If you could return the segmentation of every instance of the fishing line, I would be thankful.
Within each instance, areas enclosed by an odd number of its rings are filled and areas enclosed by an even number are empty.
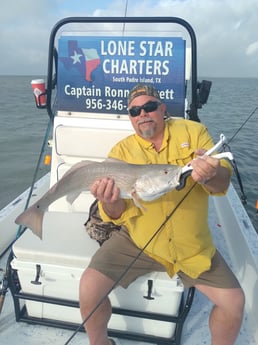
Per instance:
[[[238,182],[241,193],[240,199],[241,199],[242,204],[245,205],[247,204],[247,197],[244,191],[244,189],[240,173],[239,172],[235,159],[231,160],[231,162],[232,166]],[[230,147],[226,142],[223,146],[224,151],[226,149],[231,152],[232,152]]]
[[[247,203],[247,197],[244,191],[244,189],[240,174],[235,160],[234,158],[231,162],[233,168],[238,182],[241,193],[240,199],[241,199],[243,205],[246,205]],[[237,135],[251,118],[255,113],[258,109],[258,106],[254,108],[254,109],[247,118],[242,124],[235,132],[231,138],[229,139],[227,143],[223,144],[223,148],[225,152],[226,148],[228,150],[232,153],[229,143],[232,142]]]
[[[125,11],[124,16],[126,19],[127,14],[128,4],[128,0],[126,0],[125,7]],[[126,24],[124,20],[122,32],[122,33],[124,37],[125,31],[125,26]]]
[[[242,124],[236,131],[233,135],[228,141],[228,143],[230,143],[242,129],[245,125],[247,123],[257,110],[258,108],[258,106],[254,108],[254,109],[247,118]]]
[[[38,173],[40,165],[43,159],[43,155],[45,151],[49,137],[51,128],[52,128],[52,121],[50,118],[49,120],[45,135],[38,160],[35,171],[33,177],[31,185],[26,201],[24,209],[25,210],[28,208],[30,200],[32,196]],[[13,250],[11,249],[8,258],[4,275],[2,281],[3,286],[1,290],[0,291],[0,313],[3,306],[3,305],[8,288],[8,276],[10,273],[11,261],[13,258]],[[16,238],[10,244],[5,252],[11,247],[12,248],[13,245],[18,238],[23,234],[26,229],[27,228],[20,225],[19,226],[16,234]]]
[[[52,126],[52,121],[53,120],[49,119],[48,125],[46,130],[44,139],[42,145],[42,146],[38,160],[33,177],[30,189],[28,195],[25,205],[24,210],[25,210],[28,208],[29,204],[34,188],[35,182],[36,184],[37,177],[41,162],[42,162],[44,153],[45,153],[45,148],[46,148]],[[26,227],[24,228],[21,224],[18,228],[16,236],[16,239],[18,239],[24,231],[25,231]]]
[[[113,290],[121,281],[137,260],[151,242],[157,235],[165,225],[170,218],[171,218],[178,208],[190,193],[196,185],[197,183],[196,181],[181,199],[174,208],[167,216],[155,232],[150,238],[147,242],[142,249],[140,249],[138,254],[126,268],[122,273],[119,278],[115,281],[113,285],[108,291],[101,299],[92,310],[79,326],[77,328],[71,336],[65,343],[64,345],[66,345],[70,343],[70,342],[85,324],[100,306],[105,300],[108,296]]]
[[[119,283],[127,273],[140,256],[151,242],[157,235],[161,230],[167,222],[173,215],[178,208],[190,193],[193,189],[196,186],[197,182],[195,182],[174,208],[168,215],[155,232],[140,251],[139,252],[138,254],[126,268],[119,278],[115,281],[113,285],[108,291],[100,300],[88,315],[83,321],[77,328],[71,336],[66,342],[64,345],[66,345],[70,343],[70,342],[76,335],[85,324],[95,312],[105,300],[108,296]],[[247,119],[240,127],[228,142],[232,141],[234,138],[243,127],[248,121],[258,108],[257,106]],[[233,164],[234,171],[238,173],[236,175],[240,177],[235,161]],[[230,148],[228,144],[224,144],[223,147],[224,151],[226,147]],[[242,184],[241,179],[240,179],[240,183],[242,187]]]
[[[174,208],[161,224],[159,227],[147,242],[144,247],[140,250],[138,254],[132,261],[120,276],[114,283],[112,287],[108,291],[101,299],[96,305],[93,309],[78,327],[64,345],[70,344],[70,342],[90,318],[113,290],[119,283],[127,273],[140,256],[151,242],[157,235],[172,216],[185,199],[190,193],[193,189],[197,183],[195,182]],[[223,144],[224,151],[228,148],[230,152],[231,150],[229,144],[236,136],[250,119],[258,109],[258,105],[251,113],[229,140],[227,144]],[[242,183],[238,169],[234,159],[231,163],[236,174],[240,187],[242,194],[241,201],[246,204],[246,196],[244,192]]]

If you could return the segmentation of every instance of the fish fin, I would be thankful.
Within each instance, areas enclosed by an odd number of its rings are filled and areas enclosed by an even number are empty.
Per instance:
[[[27,209],[22,213],[15,219],[15,223],[27,227],[32,230],[32,232],[36,235],[41,239],[42,239],[42,225],[43,221],[44,211],[39,208],[36,203]]]
[[[98,164],[99,162],[88,160],[84,160],[80,161],[71,166],[65,173],[62,177],[62,178],[67,176],[74,172],[75,171],[85,166],[93,164]]]
[[[72,192],[67,195],[66,198],[67,202],[72,205],[75,200],[77,199],[81,192],[81,191],[78,192],[77,190],[76,192]]]
[[[139,200],[140,200],[136,192],[137,191],[132,191],[131,194],[132,200],[133,200],[135,205],[139,208],[146,212],[147,211],[145,207],[142,205],[141,204]]]
[[[109,157],[107,158],[102,162],[109,163],[120,163],[129,164],[124,161],[116,158]]]

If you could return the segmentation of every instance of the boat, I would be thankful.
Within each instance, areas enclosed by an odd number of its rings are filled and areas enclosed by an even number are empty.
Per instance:
[[[127,116],[126,91],[136,82],[148,82],[157,85],[166,98],[170,114],[199,122],[198,111],[207,101],[211,83],[205,80],[197,82],[197,45],[194,31],[190,24],[181,18],[173,17],[70,17],[61,20],[52,29],[49,41],[48,71],[46,89],[34,92],[37,107],[46,109],[49,118],[49,122],[31,186],[8,205],[0,211],[1,260],[0,339],[1,344],[86,344],[87,339],[79,312],[78,287],[80,276],[98,246],[97,242],[88,236],[84,228],[90,206],[94,200],[90,192],[83,192],[71,206],[64,197],[53,203],[45,214],[43,224],[43,240],[39,239],[28,229],[16,225],[14,221],[21,212],[41,197],[74,164],[85,159],[102,161],[115,142],[133,132]],[[185,289],[177,276],[170,280],[161,273],[155,273],[138,279],[126,292],[119,288],[109,292],[114,307],[108,334],[119,344],[197,345],[210,343],[208,317],[211,306],[210,302],[193,288]],[[236,275],[245,293],[246,301],[243,324],[236,344],[258,344],[258,241],[257,234],[247,214],[235,189],[231,183],[227,195],[219,197],[211,196],[209,202],[209,223],[215,243]],[[37,171],[43,162],[47,144],[51,150],[51,167],[49,173],[37,180]],[[152,72],[147,75],[141,72],[143,67]],[[141,77],[136,78],[132,72],[137,71]],[[171,63],[173,67],[173,76],[169,72]]]

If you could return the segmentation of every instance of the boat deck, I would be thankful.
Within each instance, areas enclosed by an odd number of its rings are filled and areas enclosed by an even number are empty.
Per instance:
[[[0,318],[0,343],[3,345],[35,345],[33,344],[41,345],[54,344],[52,345],[66,344],[67,340],[71,337],[72,331],[37,325],[30,325],[22,322],[16,323],[15,318],[11,294],[7,293]],[[208,318],[212,305],[208,300],[197,291],[194,298],[193,304],[185,323],[183,331],[181,345],[195,345],[210,344],[210,339],[208,327]],[[225,245],[227,242],[224,237],[223,228],[217,214],[214,210],[213,206],[211,205],[210,217],[209,221],[213,234],[214,241],[221,252],[231,267],[234,269],[234,265],[230,259],[229,250]],[[245,314],[241,331],[237,340],[236,345],[253,345],[258,344],[254,338],[254,330],[249,326],[247,314]],[[84,345],[89,344],[87,336],[84,332],[80,332],[71,340],[70,344]],[[135,344],[142,345],[148,343],[137,342],[121,339],[115,339],[117,344],[126,345]],[[6,261],[7,253],[1,260],[0,267],[4,268],[4,261]]]
[[[174,95],[181,95],[181,115],[185,116],[186,104],[190,105],[188,115],[191,120],[198,120],[197,111],[200,100],[198,96],[196,45],[195,35],[190,26],[178,18],[149,18],[145,17],[133,18],[90,18],[68,18],[59,22],[51,32],[47,87],[47,110],[49,115],[55,119],[53,138],[51,178],[51,186],[72,165],[82,159],[102,160],[106,158],[111,147],[119,140],[130,133],[131,128],[116,109],[108,108],[100,96],[99,105],[101,109],[97,109],[103,118],[95,113],[85,113],[85,103],[83,98],[77,97],[76,103],[72,93],[66,94],[60,85],[86,85],[90,88],[100,88],[100,95],[108,98],[103,86],[116,89],[118,84],[103,82],[104,74],[97,78],[97,83],[89,82],[83,73],[75,80],[73,73],[62,64],[54,65],[56,55],[55,36],[62,25],[83,23],[88,32],[85,36],[85,47],[88,47],[88,35],[91,43],[92,33],[95,29],[94,23],[117,23],[116,30],[120,31],[118,26],[124,29],[124,22],[128,23],[128,32],[123,31],[122,35],[127,41],[127,34],[133,32],[129,24],[151,23],[140,34],[147,33],[146,37],[151,37],[151,31],[155,32],[155,39],[158,32],[162,33],[176,30],[171,26],[166,27],[169,22],[182,25],[188,32],[190,37],[179,37],[177,28],[176,42],[179,42],[185,57],[183,61],[178,56],[178,63],[173,62],[171,75],[167,75],[162,85],[166,91],[167,79],[171,88],[175,78],[175,86],[181,85],[180,92],[175,92]],[[258,312],[258,286],[257,282],[258,270],[258,247],[257,236],[238,198],[235,206],[231,203],[235,197],[231,189],[229,197],[224,197],[218,201],[211,198],[209,223],[213,233],[215,243],[238,278],[246,294],[246,310],[241,331],[235,345],[258,345],[258,332],[257,328]],[[0,318],[0,345],[7,345],[65,345],[74,332],[52,327],[16,322],[11,293],[7,292]],[[209,315],[212,305],[204,296],[196,292],[192,307],[184,325],[181,345],[206,345],[211,344],[208,325]],[[1,227],[8,232],[6,236],[1,236],[1,241],[9,241],[10,233],[15,217],[15,212],[19,212],[16,203],[22,208],[23,204],[17,199],[13,205],[14,211],[9,217],[2,216]],[[63,35],[59,42],[63,42],[58,52],[62,59],[67,58],[67,48],[70,40],[75,40],[74,32]],[[54,67],[58,67],[59,98],[57,116],[55,114],[56,103],[52,101],[52,94],[55,77]],[[90,343],[84,332],[79,332],[68,344],[86,345]],[[191,99],[186,103],[184,93],[186,82],[191,77]],[[142,342],[138,342],[121,339],[115,339],[117,345],[146,344]],[[178,110],[171,107],[178,102],[174,99],[167,111],[171,114],[179,114]],[[4,269],[8,253],[0,259],[0,268]],[[121,115],[127,114],[127,106],[126,97],[123,97],[124,105]],[[57,211],[60,206],[64,212],[62,200],[55,205]],[[124,85],[120,83],[119,88],[125,91],[130,85]],[[100,36],[94,36],[94,42],[100,42]],[[110,38],[114,41],[114,30],[112,29]],[[127,56],[128,61],[132,58],[136,60],[137,56]],[[184,52],[184,40],[189,41]],[[105,145],[99,146],[99,137]],[[106,26],[103,26],[103,33],[107,34]],[[83,36],[79,35],[77,41],[81,42]],[[180,73],[180,78],[176,78],[176,71]],[[84,212],[86,203],[82,202]],[[174,49],[173,54],[181,51]],[[192,55],[188,50],[191,45]],[[4,224],[5,217],[9,222]],[[160,25],[153,25],[154,21]],[[113,80],[109,75],[107,79]],[[185,76],[182,69],[186,70]],[[43,194],[39,191],[38,196]],[[135,40],[139,39],[137,34]]]

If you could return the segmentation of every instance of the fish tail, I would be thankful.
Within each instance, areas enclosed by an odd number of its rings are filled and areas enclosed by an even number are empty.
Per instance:
[[[38,236],[41,240],[42,238],[42,225],[43,221],[44,211],[39,208],[37,204],[35,204],[30,207],[22,213],[15,219],[15,223],[30,228],[34,234]]]

